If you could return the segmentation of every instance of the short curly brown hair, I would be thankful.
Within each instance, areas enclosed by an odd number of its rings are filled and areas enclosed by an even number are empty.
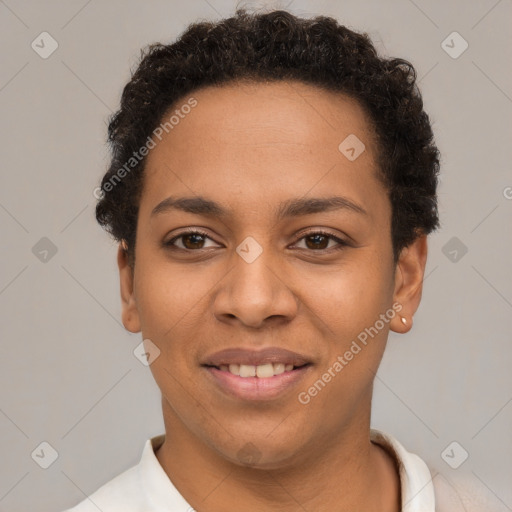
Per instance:
[[[197,89],[246,79],[256,81],[297,80],[323,89],[342,93],[356,100],[369,115],[377,138],[379,177],[387,189],[392,209],[391,238],[395,265],[402,248],[409,246],[419,235],[428,234],[439,227],[436,192],[439,170],[439,152],[435,144],[428,115],[423,110],[423,101],[416,83],[416,72],[411,63],[403,59],[379,57],[367,33],[354,32],[330,17],[301,18],[283,10],[260,13],[249,13],[244,9],[238,9],[233,17],[214,22],[195,22],[172,44],[153,43],[142,49],[138,67],[123,90],[120,108],[109,120],[108,136],[112,157],[109,167],[101,182],[101,193],[96,208],[96,219],[117,241],[125,241],[130,261],[134,264],[135,240],[145,158],[140,158],[129,172],[120,172],[160,124],[165,113],[183,97]]]

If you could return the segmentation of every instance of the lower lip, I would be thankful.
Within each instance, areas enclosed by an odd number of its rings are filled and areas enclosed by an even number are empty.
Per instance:
[[[249,377],[241,377],[214,367],[204,367],[217,385],[226,393],[237,398],[245,400],[266,400],[276,398],[285,393],[290,391],[305,375],[310,369],[311,365],[306,365],[269,378]]]

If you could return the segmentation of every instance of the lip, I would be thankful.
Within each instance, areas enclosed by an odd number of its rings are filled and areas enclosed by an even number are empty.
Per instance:
[[[299,367],[275,376],[266,378],[252,377],[241,377],[233,374],[228,371],[223,371],[213,366],[202,366],[206,371],[209,378],[213,380],[214,384],[225,393],[232,397],[239,399],[253,401],[263,401],[278,398],[290,391],[299,383],[312,368],[312,364],[306,364]]]
[[[291,364],[298,367],[313,362],[305,356],[299,353],[277,347],[269,347],[258,351],[238,348],[230,348],[219,351],[211,355],[206,357],[202,364],[204,366],[210,366],[219,367],[222,365],[237,364],[252,365],[256,366],[271,363],[276,363]]]
[[[267,400],[277,398],[289,391],[311,370],[312,364],[311,359],[300,353],[277,347],[267,347],[259,350],[251,350],[239,348],[227,348],[206,357],[201,365],[206,371],[208,376],[219,389],[230,396],[244,400]],[[271,363],[281,363],[294,366],[293,370],[287,371],[281,374],[266,378],[252,377],[241,377],[220,369],[220,365],[240,364],[256,366]]]

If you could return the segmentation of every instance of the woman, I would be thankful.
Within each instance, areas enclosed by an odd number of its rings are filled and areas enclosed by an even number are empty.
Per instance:
[[[140,463],[105,485],[71,511],[197,510],[202,511],[346,511],[413,512],[465,510],[454,490],[433,478],[425,463],[388,434],[369,428],[373,383],[390,331],[408,333],[420,301],[427,254],[427,235],[439,227],[436,195],[439,155],[410,63],[378,56],[368,36],[350,30],[328,17],[303,19],[281,10],[258,15],[239,10],[234,17],[217,22],[193,24],[173,45],[150,45],[122,95],[121,107],[108,125],[113,160],[97,192],[97,219],[119,242],[118,260],[124,325],[128,331],[142,334],[145,358],[161,391],[166,434],[147,440]]]

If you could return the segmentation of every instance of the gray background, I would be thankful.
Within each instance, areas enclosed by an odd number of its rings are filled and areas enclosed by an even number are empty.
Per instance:
[[[154,1],[0,1],[0,37],[1,41],[0,100],[2,135],[0,205],[1,238],[0,289],[1,332],[0,419],[1,440],[0,511],[58,511],[76,503],[137,461],[146,438],[163,432],[159,393],[148,369],[132,353],[142,339],[125,331],[121,324],[115,246],[95,223],[93,191],[105,169],[108,157],[105,142],[107,116],[117,108],[121,90],[138,58],[140,48],[151,42],[170,42],[193,20],[232,15],[236,2],[226,0]],[[292,12],[305,15],[328,14],[354,29],[368,32],[382,53],[409,59],[417,68],[426,109],[432,119],[443,162],[439,198],[442,230],[431,236],[423,299],[411,332],[404,336],[391,333],[388,348],[375,383],[372,425],[392,434],[452,483],[463,477],[475,491],[488,497],[490,510],[512,511],[512,338],[512,230],[511,115],[512,111],[511,32],[512,6],[510,0],[452,1],[296,1],[290,2],[243,2],[247,6],[289,6]],[[43,30],[49,32],[59,46],[49,58],[43,59],[30,46]],[[441,43],[455,30],[470,44],[467,50],[455,59],[444,50]],[[457,469],[452,469],[440,455],[453,440],[460,444],[449,454],[457,461],[466,449],[470,457]],[[38,465],[52,453],[42,442],[50,443],[59,456],[46,470]],[[448,40],[452,53],[461,49],[461,40]],[[46,236],[58,250],[53,256],[47,240]]]

